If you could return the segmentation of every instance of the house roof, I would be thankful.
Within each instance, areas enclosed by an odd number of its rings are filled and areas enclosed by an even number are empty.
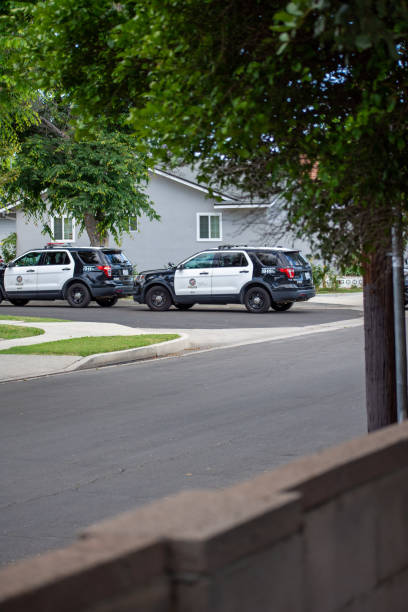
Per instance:
[[[167,179],[203,193],[210,194],[210,189],[200,184],[194,180],[194,175],[191,169],[182,168],[178,168],[173,172],[165,171],[159,168],[153,168],[148,170],[153,174]],[[273,206],[275,200],[268,202],[259,202],[249,201],[242,197],[240,198],[234,195],[226,194],[213,189],[212,193],[222,201],[214,201],[214,208],[221,209],[233,209],[240,208],[244,209],[255,208],[268,208]],[[0,209],[0,214],[4,214],[12,209],[16,208],[17,204],[12,204]]]
[[[196,190],[208,194],[210,193],[210,189],[200,184],[194,180],[194,174],[190,169],[178,168],[173,172],[165,171],[159,168],[154,168],[149,171],[154,174]],[[215,190],[212,190],[216,197],[222,200],[214,202],[214,208],[221,209],[252,208],[270,208],[275,202],[257,202],[245,200],[245,198],[241,198]],[[187,174],[189,178],[185,178]]]
[[[12,204],[10,205],[9,205],[0,209],[0,214],[3,214],[15,208],[16,208],[17,205],[16,204]]]
[[[209,193],[209,189],[203,186],[198,183],[191,180],[163,170],[155,168],[150,171],[154,174],[166,178],[170,180],[204,193]],[[217,195],[215,196],[221,197],[223,201],[235,202],[239,200],[216,191],[213,192]]]

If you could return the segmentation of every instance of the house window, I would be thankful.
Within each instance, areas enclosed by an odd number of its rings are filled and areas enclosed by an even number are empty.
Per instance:
[[[51,228],[53,231],[53,240],[60,242],[74,242],[74,223],[72,218],[63,216],[64,217],[53,217],[52,222]]]
[[[222,239],[222,213],[217,213],[213,214],[209,213],[197,213],[197,241],[205,241],[218,240]]]
[[[131,216],[133,217],[129,217],[129,232],[137,232],[138,230],[138,220],[136,216]]]

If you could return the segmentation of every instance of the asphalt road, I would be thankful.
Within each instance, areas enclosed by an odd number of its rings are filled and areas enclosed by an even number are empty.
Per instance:
[[[172,308],[166,312],[152,312],[144,305],[140,305],[130,300],[120,300],[113,308],[102,308],[93,303],[86,309],[76,309],[69,307],[64,301],[44,302],[30,302],[27,306],[21,307],[10,306],[6,300],[0,304],[0,315],[19,315],[23,313],[28,316],[61,318],[74,321],[90,321],[118,323],[133,327],[167,329],[216,329],[277,327],[281,328],[314,325],[336,321],[356,318],[363,315],[360,311],[345,307],[331,306],[324,305],[310,301],[296,304],[288,312],[280,312],[270,311],[264,314],[256,315],[247,312],[244,306],[203,306],[197,305],[188,311],[182,311]]]
[[[5,563],[69,543],[80,528],[106,517],[180,490],[199,487],[218,488],[247,478],[297,457],[365,433],[362,327],[285,340],[198,353],[182,357],[81,372],[0,385],[1,408],[0,455],[0,562]]]

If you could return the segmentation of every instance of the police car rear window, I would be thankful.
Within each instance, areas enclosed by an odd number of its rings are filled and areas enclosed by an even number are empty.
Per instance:
[[[259,260],[263,266],[270,267],[276,266],[278,263],[278,257],[276,253],[261,252],[257,252],[256,255]]]
[[[302,256],[299,252],[285,252],[284,255],[289,261],[290,265],[294,267],[298,266],[303,267],[310,265],[308,263]]]
[[[82,262],[87,265],[92,264],[100,264],[100,260],[97,252],[92,250],[93,251],[89,250],[90,251],[78,251],[78,255]]]
[[[128,259],[123,252],[119,252],[111,251],[112,252],[102,251],[109,262],[109,263],[114,264],[128,264],[130,263]]]

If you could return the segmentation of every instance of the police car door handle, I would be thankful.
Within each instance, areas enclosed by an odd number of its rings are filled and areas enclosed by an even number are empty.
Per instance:
[[[62,271],[69,271],[72,269],[68,267],[65,268],[63,268]]]
[[[207,275],[210,273],[206,272],[201,272],[200,275]]]
[[[37,270],[31,269],[30,269],[25,272],[29,273],[33,273]]]
[[[241,271],[239,272],[241,273],[248,273],[248,270],[243,270]]]

